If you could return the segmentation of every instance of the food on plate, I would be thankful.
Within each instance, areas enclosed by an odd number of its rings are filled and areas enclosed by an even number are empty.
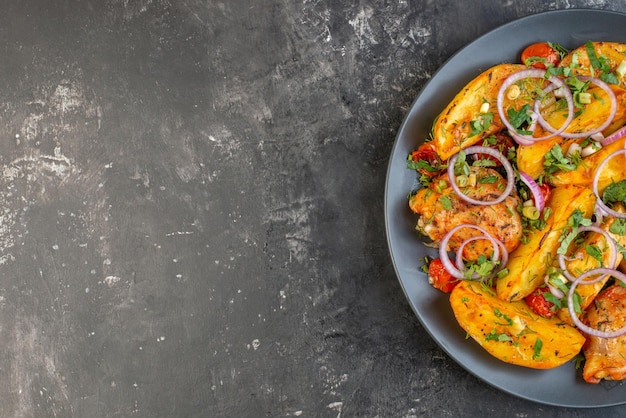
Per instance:
[[[570,51],[550,42],[540,42],[523,49],[519,63],[499,63],[479,74],[458,93],[434,121],[430,137],[407,156],[407,167],[416,170],[421,186],[410,193],[408,207],[417,215],[416,228],[426,245],[438,247],[438,257],[428,259],[428,280],[434,288],[450,294],[450,305],[460,326],[489,353],[505,362],[532,368],[554,368],[584,353],[586,360],[584,376],[589,383],[626,378],[625,360],[602,352],[607,344],[626,344],[626,292],[614,289],[626,284],[626,158],[626,44],[590,41]],[[601,316],[612,318],[607,324]]]
[[[623,380],[626,376],[626,335],[613,338],[602,338],[590,335],[587,339],[583,347],[584,354],[586,359],[583,371],[583,379],[590,383],[599,383],[601,379],[612,380]],[[626,325],[626,288],[617,283],[602,291],[595,299],[594,303],[585,313],[584,321],[593,328],[605,331],[615,331]]]
[[[544,277],[551,261],[555,259],[560,246],[562,233],[567,228],[570,217],[577,212],[584,217],[591,217],[595,203],[595,197],[590,188],[568,185],[554,188],[551,192],[551,196],[548,202],[549,207],[553,208],[551,216],[546,218],[544,228],[536,233],[531,234],[527,242],[521,245],[514,251],[510,253],[507,267],[508,273],[496,282],[496,291],[499,298],[508,301],[518,301],[529,295],[544,282]]]
[[[536,369],[546,369],[560,366],[575,357],[580,351],[585,341],[584,336],[574,327],[555,318],[546,318],[536,314],[523,302],[504,302],[480,282],[465,280],[455,287],[450,296],[450,304],[458,322],[466,332],[493,356],[505,362]]]
[[[481,226],[493,236],[503,242],[508,251],[512,251],[519,246],[522,238],[522,227],[521,218],[516,209],[521,202],[516,193],[512,193],[502,202],[483,208],[468,202],[455,193],[450,184],[447,174],[442,174],[426,187],[419,191],[410,198],[409,205],[413,212],[420,215],[417,225],[418,230],[435,242],[440,242],[449,231],[457,225],[467,223]],[[481,187],[472,187],[468,192],[468,196],[480,200],[487,200],[499,196],[506,183],[502,175],[495,170],[484,167],[468,167],[467,181],[475,182]],[[476,260],[479,254],[484,254],[490,244],[481,240],[473,242],[464,249],[466,259]],[[466,229],[456,234],[449,242],[450,249],[456,251],[464,240],[472,236],[476,236],[481,233],[473,229]]]

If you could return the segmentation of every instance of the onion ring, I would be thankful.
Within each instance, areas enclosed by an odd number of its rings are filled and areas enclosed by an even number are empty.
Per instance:
[[[535,205],[540,212],[544,210],[545,204],[545,200],[543,194],[540,189],[537,183],[527,174],[521,171],[519,171],[520,178],[524,184],[526,184],[530,190],[532,194]]]
[[[459,230],[463,228],[469,228],[477,230],[484,235],[470,238],[468,240],[483,239],[489,240],[492,243],[493,249],[492,261],[496,262],[500,261],[500,248],[505,248],[503,243],[499,239],[495,238],[485,229],[479,226],[471,224],[461,224],[452,228],[443,238],[439,246],[439,255],[446,270],[454,277],[458,279],[467,279],[463,271],[455,266],[450,259],[447,248],[448,247],[448,243],[452,236]],[[461,249],[464,247],[465,243],[461,243]],[[464,263],[457,263],[460,265]]]
[[[626,326],[623,327],[615,331],[601,331],[590,327],[584,324],[578,317],[574,309],[573,298],[575,288],[580,284],[592,284],[601,280],[608,274],[626,284],[626,275],[618,270],[606,268],[598,268],[587,271],[579,276],[573,281],[568,293],[568,310],[573,322],[580,330],[588,335],[594,336],[600,338],[614,338],[626,334]],[[599,275],[599,276],[590,280],[584,280],[588,277],[593,275]]]
[[[608,161],[620,154],[626,154],[626,148],[624,149],[620,149],[608,155],[597,168],[593,178],[592,189],[596,197],[596,206],[600,208],[604,213],[622,219],[626,218],[626,213],[621,213],[614,210],[610,208],[603,202],[601,197],[599,193],[598,185],[600,174],[602,170]]]
[[[507,177],[507,185],[505,189],[499,197],[491,201],[483,201],[472,198],[464,194],[456,182],[454,171],[454,166],[458,158],[458,153],[451,157],[449,161],[447,171],[450,184],[457,195],[467,202],[478,205],[488,205],[500,203],[508,197],[512,191],[514,186],[515,174],[511,164],[505,156],[499,151],[493,148],[478,146],[470,146],[463,151],[467,154],[474,154],[476,153],[487,154],[499,160],[506,171]]]
[[[582,81],[589,81],[594,84],[595,84],[606,92],[609,97],[611,104],[611,109],[605,121],[598,127],[588,131],[576,133],[571,133],[565,132],[565,129],[561,131],[557,134],[564,138],[585,138],[598,133],[607,128],[613,120],[617,110],[617,100],[614,93],[606,83],[596,78],[588,77],[581,77],[578,78]],[[543,128],[549,132],[554,133],[558,131],[551,127],[539,113],[537,113],[538,117],[538,122]]]
[[[503,123],[507,128],[511,136],[521,145],[531,145],[537,141],[549,139],[558,135],[565,130],[574,118],[574,102],[572,94],[565,82],[554,76],[546,77],[546,71],[539,69],[526,69],[514,73],[505,79],[499,90],[496,103],[499,115]],[[527,78],[539,78],[546,79],[555,86],[548,89],[550,91],[558,89],[562,91],[567,102],[568,112],[568,116],[566,120],[560,128],[555,130],[551,127],[552,130],[550,134],[536,138],[531,135],[527,135],[519,134],[516,129],[510,122],[504,112],[504,99],[506,90],[516,82]],[[543,119],[538,112],[532,110],[538,122]]]
[[[611,134],[608,136],[604,138],[599,141],[602,146],[605,146],[610,144],[620,139],[624,138],[625,135],[626,137],[626,126],[624,126]]]
[[[584,226],[577,229],[578,234],[585,232],[595,232],[603,235],[607,241],[609,248],[611,252],[611,257],[608,263],[608,267],[603,267],[612,269],[616,267],[618,251],[615,241],[608,232],[601,228],[597,226]],[[558,262],[563,274],[569,281],[574,282],[576,279],[568,270],[566,266],[566,257],[562,254],[558,254]]]

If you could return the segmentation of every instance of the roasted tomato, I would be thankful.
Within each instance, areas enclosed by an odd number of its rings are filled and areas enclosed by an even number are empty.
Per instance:
[[[440,258],[437,258],[430,261],[428,267],[428,279],[430,284],[437,289],[443,292],[447,293],[451,292],[454,288],[460,281],[460,280],[452,276],[445,268]]]
[[[549,318],[556,313],[551,309],[554,305],[553,303],[548,301],[544,296],[544,292],[549,292],[549,288],[546,286],[542,286],[537,289],[529,295],[524,299],[527,305],[537,314],[544,317]]]
[[[549,66],[557,66],[561,59],[561,54],[547,42],[538,42],[540,43],[535,43],[528,46],[524,49],[521,55],[521,60],[525,65],[540,69],[545,69]]]
[[[421,174],[428,177],[432,177],[436,175],[440,172],[441,160],[431,143],[423,144],[416,150],[411,153],[410,158],[412,162],[412,167],[418,171]]]

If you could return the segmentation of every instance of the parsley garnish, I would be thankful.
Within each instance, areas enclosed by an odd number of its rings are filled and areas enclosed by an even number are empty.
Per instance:
[[[528,125],[532,123],[531,112],[531,108],[529,104],[524,104],[518,111],[513,108],[509,108],[507,111],[509,121],[514,128],[521,134],[532,134],[532,132],[520,129],[524,124]]]
[[[620,180],[620,181],[609,184],[605,189],[602,196],[602,199],[605,204],[620,202],[626,205],[626,180]]]
[[[595,49],[592,42],[588,41],[585,46],[587,54],[589,58],[592,69],[592,76],[595,69],[600,72],[601,72],[598,77],[603,81],[610,84],[619,84],[619,80],[615,74],[610,72],[610,61],[604,56],[597,56]]]
[[[574,171],[578,166],[581,158],[579,153],[569,156],[564,155],[561,147],[556,143],[545,156],[544,167],[546,173],[551,174],[559,170],[568,171]]]
[[[601,264],[603,263],[602,254],[602,250],[596,245],[588,245],[587,244],[586,249],[587,254],[596,260]]]
[[[493,113],[484,113],[479,116],[479,118],[470,122],[472,129],[469,135],[471,137],[481,133],[488,129],[491,125],[493,121],[494,115]]]
[[[495,328],[490,333],[485,336],[485,340],[490,341],[497,341],[501,342],[512,341],[511,337],[505,333],[498,334]]]
[[[442,205],[445,210],[450,210],[453,208],[452,201],[450,197],[446,195],[443,195],[439,197],[439,201],[440,201]]]
[[[626,235],[626,219],[620,218],[616,218],[609,228],[609,232],[610,232],[617,235]]]
[[[540,354],[542,347],[543,344],[541,339],[537,338],[533,347],[533,351],[534,351],[532,359],[540,359],[542,358]]]

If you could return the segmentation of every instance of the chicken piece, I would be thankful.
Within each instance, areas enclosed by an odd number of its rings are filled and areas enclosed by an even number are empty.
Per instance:
[[[480,226],[486,230],[495,238],[499,239],[509,252],[515,249],[521,242],[523,231],[521,218],[517,210],[520,200],[516,192],[512,192],[505,200],[500,203],[485,206],[469,203],[456,194],[450,186],[448,176],[443,174],[410,198],[409,206],[413,212],[420,215],[416,228],[420,232],[432,240],[434,244],[438,245],[446,234],[457,225],[466,223]],[[490,168],[471,166],[471,174],[476,174],[477,184],[473,186],[462,188],[465,194],[477,200],[486,201],[491,201],[496,199],[506,187],[506,180],[496,171]],[[491,256],[492,247],[488,240],[477,240],[465,246],[463,255],[466,260],[476,260],[479,255]],[[458,231],[450,241],[448,250],[455,251],[465,239],[481,235],[476,229],[465,228]]]
[[[603,379],[608,380],[622,380],[626,378],[626,335],[614,338],[601,338],[587,335],[587,339],[582,348],[586,359],[583,371],[583,377],[586,382],[597,384]],[[618,284],[614,284],[601,292],[587,310],[581,319],[586,324],[592,328],[604,331],[615,331],[626,325],[626,288]]]

